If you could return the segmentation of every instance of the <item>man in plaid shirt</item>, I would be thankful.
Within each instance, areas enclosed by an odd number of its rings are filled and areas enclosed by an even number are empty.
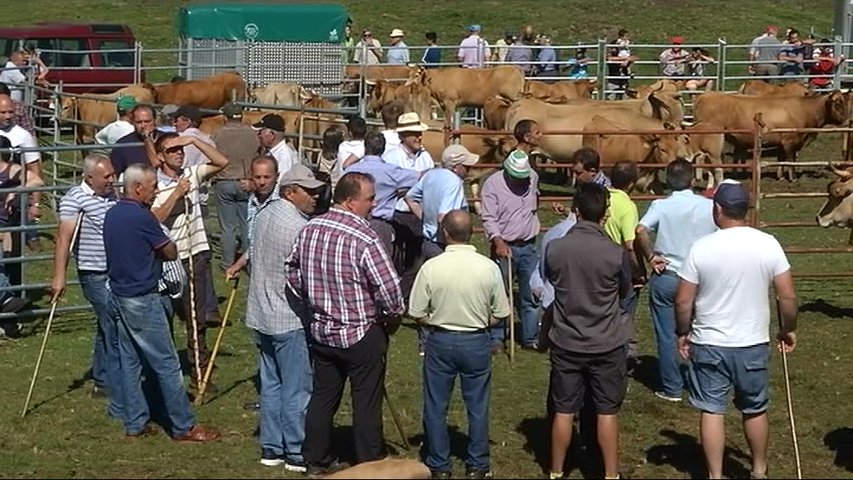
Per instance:
[[[351,384],[356,460],[360,463],[382,458],[382,405],[388,337],[384,327],[397,326],[404,307],[398,276],[376,233],[369,227],[368,219],[375,202],[374,181],[370,175],[354,172],[345,174],[337,184],[334,193],[334,205],[329,212],[309,221],[299,236],[287,264],[288,284],[311,310],[310,329],[314,372],[313,393],[308,407],[302,453],[310,475],[322,473],[332,464],[330,448],[333,417],[342,397],[345,381],[348,376]]]

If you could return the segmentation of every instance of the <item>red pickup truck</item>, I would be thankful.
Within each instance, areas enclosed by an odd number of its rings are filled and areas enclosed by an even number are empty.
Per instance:
[[[63,90],[72,93],[108,93],[135,82],[134,74],[136,58],[134,52],[136,40],[130,26],[115,24],[83,24],[46,22],[30,26],[0,28],[0,55],[5,56],[2,67],[12,51],[30,46],[34,47],[49,70],[46,80],[52,84],[63,82]],[[145,81],[143,76],[138,81]]]

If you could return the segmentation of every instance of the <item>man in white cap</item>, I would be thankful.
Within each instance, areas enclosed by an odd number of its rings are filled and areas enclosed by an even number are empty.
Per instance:
[[[520,338],[522,348],[537,349],[538,325],[537,305],[530,287],[530,278],[539,264],[535,243],[540,227],[537,211],[539,202],[538,175],[531,168],[527,154],[515,149],[504,161],[502,170],[494,173],[485,181],[482,190],[482,223],[491,245],[492,258],[497,260],[505,277],[511,262],[519,287],[519,311],[522,327]],[[503,347],[504,333],[502,325],[491,328],[492,352],[500,352]]]
[[[401,29],[395,28],[390,34],[390,46],[387,52],[387,64],[395,64],[404,65],[409,63],[410,59],[408,47],[403,41],[404,33]]]
[[[474,24],[466,27],[467,37],[460,43],[457,58],[464,68],[482,68],[491,56],[491,51],[486,40],[480,37],[481,25]]]
[[[395,251],[399,253],[395,261],[401,276],[401,287],[403,291],[404,298],[407,298],[416,273],[417,262],[421,251],[421,236],[422,226],[420,221],[412,212],[402,197],[395,206],[394,222],[396,226]],[[385,152],[382,157],[387,163],[396,165],[405,169],[414,170],[422,174],[435,166],[435,162],[429,153],[423,147],[423,133],[429,126],[423,123],[416,112],[410,112],[399,116],[396,130],[400,139],[400,145]]]

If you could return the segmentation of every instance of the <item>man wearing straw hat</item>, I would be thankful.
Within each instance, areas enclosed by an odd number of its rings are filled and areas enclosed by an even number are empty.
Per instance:
[[[390,34],[390,44],[387,53],[386,59],[388,64],[394,64],[405,65],[410,62],[410,58],[408,46],[403,42],[404,32],[398,28],[394,28]]]
[[[527,153],[515,149],[504,161],[502,170],[494,173],[485,181],[482,190],[482,223],[491,245],[492,258],[497,260],[505,276],[509,273],[508,269],[512,266],[519,285],[519,312],[522,328],[520,342],[523,348],[535,350],[537,346],[538,328],[538,309],[530,284],[530,278],[539,264],[535,243],[540,227],[537,211],[539,200],[538,175],[531,167]],[[499,352],[503,349],[504,333],[502,325],[491,328],[492,352]],[[508,292],[512,291],[513,285],[508,285]]]
[[[289,294],[282,255],[291,252],[297,237],[308,221],[308,216],[314,211],[319,189],[326,184],[316,179],[307,167],[297,164],[282,176],[280,183],[280,198],[274,200],[256,216],[250,257],[253,261],[246,307],[246,326],[257,333],[257,342],[260,353],[259,363],[260,381],[260,424],[261,464],[269,466],[283,465],[287,471],[304,472],[305,468],[301,453],[305,432],[305,416],[312,389],[312,376],[307,342],[303,326],[309,320],[298,299]]]
[[[797,299],[789,263],[779,242],[772,236],[748,226],[746,218],[751,204],[747,190],[739,182],[729,181],[719,186],[714,196],[713,217],[720,230],[699,239],[692,246],[679,273],[680,278],[676,298],[676,316],[679,354],[690,361],[689,382],[691,404],[701,411],[700,439],[707,465],[709,478],[721,478],[725,445],[725,413],[729,391],[734,390],[734,406],[742,412],[743,430],[752,455],[751,478],[767,478],[768,419],[770,338],[769,333],[770,313],[768,289],[773,286],[778,302],[780,322],[777,340],[784,354],[793,350],[796,344]]]

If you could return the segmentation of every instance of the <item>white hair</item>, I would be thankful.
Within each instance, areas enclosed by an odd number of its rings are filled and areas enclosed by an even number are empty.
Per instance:
[[[154,171],[150,166],[143,164],[132,164],[126,168],[123,174],[125,190],[128,191],[136,184],[141,183],[147,179],[150,175],[154,175]]]
[[[88,155],[84,158],[83,163],[82,170],[84,175],[88,175],[93,173],[96,168],[101,164],[105,162],[110,162],[110,158],[102,154],[97,153],[93,153]]]

